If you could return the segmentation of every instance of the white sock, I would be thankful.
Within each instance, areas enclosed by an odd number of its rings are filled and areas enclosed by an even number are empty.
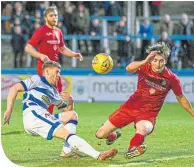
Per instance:
[[[67,129],[70,133],[75,134],[76,134],[76,126],[78,122],[77,120],[69,120],[71,121],[67,122],[68,123],[64,126],[66,130]],[[71,152],[72,151],[72,147],[69,145],[70,144],[65,141],[63,147],[63,152],[67,154]]]
[[[76,129],[78,122],[77,120],[72,120],[68,121],[64,126],[66,130],[67,129],[70,133],[75,134],[76,134]]]
[[[68,143],[65,141],[64,140],[63,151],[65,154],[69,154],[72,150],[72,147],[68,144],[70,143]]]
[[[73,148],[78,150],[79,151],[88,155],[96,159],[99,157],[100,153],[100,152],[97,151],[83,139],[78,136],[77,136],[73,134],[69,134],[66,139],[66,143],[67,141]]]

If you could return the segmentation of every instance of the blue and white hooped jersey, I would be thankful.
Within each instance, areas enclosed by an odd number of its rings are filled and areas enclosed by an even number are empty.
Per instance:
[[[50,84],[46,79],[44,76],[42,76],[34,75],[25,80],[21,81],[21,83],[23,86],[25,90],[24,98],[23,99],[22,103],[24,104],[23,109],[24,110],[28,107],[34,105],[40,106],[41,107],[47,110],[49,105],[53,104],[57,106],[58,108],[59,109],[64,108],[68,105],[62,99],[59,94],[55,87]]]

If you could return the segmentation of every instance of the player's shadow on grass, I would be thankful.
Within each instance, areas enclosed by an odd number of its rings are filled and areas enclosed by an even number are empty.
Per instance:
[[[12,131],[10,132],[2,133],[2,135],[14,135],[17,134],[15,135],[20,134],[24,134],[26,132],[22,131]]]

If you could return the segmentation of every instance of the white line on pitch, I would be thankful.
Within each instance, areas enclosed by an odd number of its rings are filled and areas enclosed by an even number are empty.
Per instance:
[[[145,164],[150,164],[150,162],[151,162],[166,161],[179,159],[184,158],[194,158],[194,155],[189,155],[191,156],[187,155],[189,156],[181,156],[167,157],[162,158],[158,159],[145,160],[145,162],[134,162],[125,164],[117,165],[110,165],[107,167],[121,167],[125,166],[128,167],[126,166],[130,167],[132,164],[133,166]]]

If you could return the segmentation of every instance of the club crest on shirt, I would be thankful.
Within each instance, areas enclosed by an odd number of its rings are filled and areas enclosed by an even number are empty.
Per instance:
[[[167,82],[164,80],[162,80],[161,83],[162,86],[165,86]]]
[[[151,94],[153,94],[157,91],[153,88],[150,88],[149,93]]]

